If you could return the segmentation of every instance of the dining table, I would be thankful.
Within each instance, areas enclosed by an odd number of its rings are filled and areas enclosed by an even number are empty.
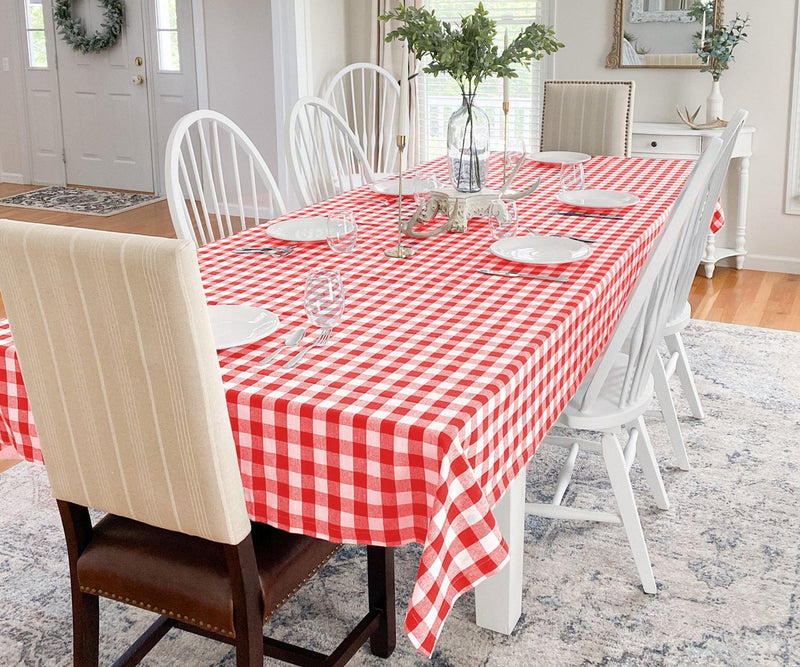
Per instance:
[[[405,632],[420,653],[430,657],[452,605],[465,592],[477,586],[478,624],[509,633],[520,614],[525,470],[537,448],[604,349],[639,272],[692,167],[692,161],[597,156],[584,163],[587,187],[633,193],[640,201],[625,208],[598,210],[574,208],[559,201],[559,167],[529,160],[522,165],[512,187],[520,191],[541,178],[538,189],[518,201],[519,235],[570,235],[594,240],[585,259],[557,264],[524,265],[490,253],[492,242],[486,218],[471,219],[467,231],[404,241],[416,251],[409,259],[393,259],[383,253],[398,240],[398,200],[365,186],[198,248],[197,255],[208,303],[265,307],[279,318],[278,330],[265,338],[217,352],[250,518],[286,530],[336,542],[397,547],[411,543],[424,545],[405,620]],[[0,320],[0,448],[12,447],[28,461],[43,461],[9,323]],[[303,326],[309,329],[303,344],[310,344],[318,334],[303,312],[304,287],[308,274],[318,268],[337,268],[346,294],[345,310],[327,345],[311,349],[295,368],[283,368],[298,348],[281,349],[288,334]],[[275,222],[326,214],[343,208],[354,211],[359,237],[352,253],[335,253],[323,242],[292,243],[269,236]],[[407,174],[447,180],[447,162],[439,158]],[[288,255],[234,253],[237,248],[294,245]],[[479,269],[520,272],[560,278],[563,282],[481,273]],[[502,156],[493,156],[488,186],[500,184]],[[401,216],[409,218],[417,204],[406,195]],[[711,229],[722,226],[722,211],[716,210]],[[268,364],[257,363],[275,350],[281,350]]]

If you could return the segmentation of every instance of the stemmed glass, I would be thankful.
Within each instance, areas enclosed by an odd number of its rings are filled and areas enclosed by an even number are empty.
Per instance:
[[[491,234],[494,239],[515,236],[517,229],[518,212],[516,202],[512,200],[501,200],[492,201],[490,205],[489,216],[489,226]]]
[[[357,240],[358,229],[353,210],[337,210],[331,212],[327,218],[327,241],[328,245],[334,252],[343,253],[348,253],[354,250]]]
[[[323,269],[310,272],[305,285],[304,306],[308,318],[311,323],[324,330],[330,329],[339,322],[344,309],[345,301],[345,293],[339,272],[334,269]]]
[[[306,281],[304,299],[304,308],[309,321],[321,330],[312,345],[306,347],[286,363],[282,368],[290,369],[298,365],[307,352],[316,347],[324,347],[330,339],[332,328],[340,321],[345,305],[345,295],[344,290],[339,272],[334,269],[322,269],[310,273]]]
[[[413,198],[417,209],[426,204],[430,201],[432,192],[440,187],[438,182],[435,177],[416,179],[414,187]]]
[[[561,191],[583,190],[585,187],[585,176],[582,162],[566,162],[561,165],[560,177]]]

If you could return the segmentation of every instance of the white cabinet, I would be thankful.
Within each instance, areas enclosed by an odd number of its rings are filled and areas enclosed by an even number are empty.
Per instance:
[[[707,144],[712,138],[721,134],[723,130],[693,130],[680,123],[633,123],[632,154],[637,157],[697,159]],[[735,257],[737,270],[743,268],[746,235],[747,207],[749,183],[749,165],[755,128],[751,126],[744,126],[741,131],[733,150],[730,174],[738,161],[739,195],[737,205],[735,244],[733,248],[717,247],[714,235],[709,233],[705,254],[702,260],[706,276],[711,279],[717,261],[729,257]]]

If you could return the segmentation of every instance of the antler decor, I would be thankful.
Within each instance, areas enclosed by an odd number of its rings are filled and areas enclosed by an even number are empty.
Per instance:
[[[540,186],[540,178],[524,190],[517,192],[509,189],[524,160],[525,152],[520,159],[506,178],[499,190],[485,189],[477,193],[462,193],[449,186],[432,192],[430,199],[419,206],[410,219],[404,222],[401,228],[405,235],[415,238],[428,238],[447,231],[466,232],[469,219],[488,215],[492,201],[499,199],[518,200],[534,192]],[[449,217],[441,227],[428,231],[415,231],[414,226],[430,220],[440,211]]]
[[[701,107],[698,107],[696,111],[692,114],[688,113],[688,108],[684,107],[684,111],[683,115],[677,106],[676,111],[681,121],[692,129],[697,130],[701,130],[723,128],[727,126],[728,122],[719,118],[711,122],[701,124],[697,124],[694,122],[698,115]]]

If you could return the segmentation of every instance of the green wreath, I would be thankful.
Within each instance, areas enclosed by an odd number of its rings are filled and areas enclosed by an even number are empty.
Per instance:
[[[101,5],[105,8],[104,17],[100,29],[90,36],[87,35],[86,28],[81,19],[72,16],[72,0],[54,0],[54,20],[62,39],[74,49],[83,53],[98,53],[114,45],[121,34],[124,23],[124,0],[99,0]]]

